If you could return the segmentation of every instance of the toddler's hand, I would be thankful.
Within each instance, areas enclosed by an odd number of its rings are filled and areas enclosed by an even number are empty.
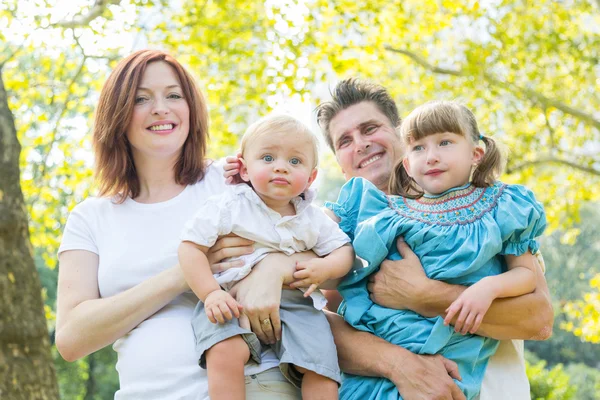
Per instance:
[[[224,176],[226,179],[226,183],[231,184],[236,184],[244,182],[239,175],[241,163],[239,159],[240,159],[242,155],[241,153],[238,153],[234,156],[230,156],[225,159],[226,163],[224,166]]]
[[[479,328],[485,314],[488,310],[495,297],[485,285],[481,285],[479,281],[465,290],[446,310],[446,316],[444,319],[444,324],[447,325],[451,323],[453,317],[458,314],[458,317],[454,325],[455,331],[464,334],[469,333],[474,334]]]
[[[323,259],[317,258],[308,260],[299,262],[296,263],[296,271],[292,276],[297,280],[289,285],[293,288],[308,287],[303,297],[308,297],[317,289],[320,284],[329,279],[329,267],[323,263]]]
[[[205,311],[209,320],[213,323],[218,323],[223,324],[227,321],[231,320],[234,317],[239,318],[242,307],[231,295],[223,290],[219,289],[209,293],[204,302]]]

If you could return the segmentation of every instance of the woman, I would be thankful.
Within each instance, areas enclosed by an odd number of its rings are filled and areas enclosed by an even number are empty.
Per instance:
[[[87,199],[76,207],[70,215],[59,251],[59,271],[56,345],[61,354],[67,361],[74,361],[112,343],[118,355],[117,369],[121,383],[115,399],[208,399],[206,372],[198,367],[190,319],[196,300],[189,290],[177,261],[177,248],[182,227],[205,197],[221,192],[224,186],[223,170],[215,165],[207,165],[204,159],[208,135],[207,106],[189,74],[175,59],[160,51],[143,50],[135,53],[120,62],[108,79],[101,93],[93,133],[93,140],[99,197]],[[274,291],[264,294],[261,288],[282,285],[284,275],[258,267],[238,287],[237,296],[258,336],[267,340],[273,337],[273,326],[277,326],[279,299]],[[260,399],[300,399],[299,392],[279,373],[278,361],[272,353],[264,353],[262,364],[252,371],[247,371],[247,397]],[[208,258],[215,271],[228,267],[223,258],[252,252],[249,241],[234,237],[221,239],[210,251]]]

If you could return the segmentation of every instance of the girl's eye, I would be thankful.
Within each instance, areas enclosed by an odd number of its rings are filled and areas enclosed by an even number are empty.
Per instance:
[[[261,158],[266,162],[272,162],[274,160],[272,156],[270,155],[265,155]]]
[[[441,146],[446,146],[450,144],[451,142],[448,140],[442,140],[440,143]]]
[[[297,158],[293,158],[288,162],[293,165],[297,165],[301,164],[301,160]]]
[[[423,150],[423,146],[421,145],[416,145],[413,147],[413,151],[419,151]]]

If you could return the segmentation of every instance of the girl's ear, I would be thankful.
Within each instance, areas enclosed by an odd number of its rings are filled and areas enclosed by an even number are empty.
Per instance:
[[[249,183],[250,179],[248,171],[245,160],[241,157],[239,157],[240,164],[240,170],[239,174],[242,180]]]
[[[474,147],[473,152],[472,159],[472,163],[474,166],[478,166],[480,164],[483,159],[485,155],[485,151],[482,146],[478,145]]]
[[[412,178],[412,174],[410,168],[410,164],[408,158],[409,157],[405,157],[402,161],[404,168],[407,174]]]
[[[309,188],[315,180],[318,174],[318,172],[317,168],[314,168],[309,177],[308,182],[306,186],[305,190]]]

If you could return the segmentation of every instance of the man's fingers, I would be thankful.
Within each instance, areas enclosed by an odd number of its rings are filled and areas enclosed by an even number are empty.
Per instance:
[[[448,374],[453,378],[458,380],[462,380],[462,378],[459,371],[458,366],[455,362],[445,358],[446,357],[440,356],[440,360],[441,360]]]
[[[404,240],[402,237],[398,237],[396,244],[399,252],[403,259],[406,259],[416,257],[415,253],[414,253],[410,247]]]
[[[466,400],[466,396],[463,393],[455,383],[453,383],[451,387],[451,390],[452,400]]]

